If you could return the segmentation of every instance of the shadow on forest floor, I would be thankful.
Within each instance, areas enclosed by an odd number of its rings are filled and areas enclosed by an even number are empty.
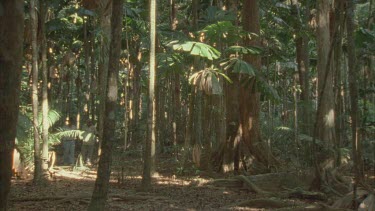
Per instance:
[[[257,203],[263,204],[272,210],[269,203],[273,202],[273,197],[260,194],[255,194],[245,187],[226,187],[213,185],[213,179],[208,177],[204,172],[200,172],[200,176],[192,176],[197,174],[193,172],[191,176],[176,176],[178,165],[174,158],[159,158],[157,169],[159,174],[154,176],[152,188],[147,192],[143,192],[139,191],[141,183],[142,163],[140,158],[127,156],[120,162],[114,160],[109,193],[107,210],[252,210],[266,210],[261,208],[248,208],[249,204],[241,207],[237,206],[243,202],[247,202],[251,199]],[[10,210],[44,210],[86,210],[89,204],[95,181],[96,175],[96,168],[87,168],[79,170],[75,170],[71,167],[58,166],[54,169],[53,177],[48,186],[42,187],[37,187],[32,184],[32,180],[28,179],[22,180],[13,180],[10,198]],[[299,199],[283,198],[280,202],[295,206],[302,204],[316,204],[315,200],[303,200]],[[267,179],[266,180],[272,187],[273,182]],[[267,201],[261,201],[266,197]],[[220,175],[221,179],[225,176]]]
[[[177,167],[172,165],[168,160],[160,160],[158,168],[160,174],[154,177],[152,188],[147,192],[138,191],[141,184],[141,169],[142,167],[140,159],[134,159],[122,163],[122,168],[114,163],[108,200],[108,210],[217,210],[222,209],[226,206],[255,196],[247,190],[227,190],[221,187],[205,186],[211,179],[205,179],[198,176],[183,177],[175,176],[174,172]],[[57,166],[54,171],[53,177],[48,186],[42,187],[37,187],[32,184],[32,180],[28,179],[22,180],[13,180],[10,196],[10,210],[86,210],[93,190],[96,176],[96,169],[74,170],[70,167]],[[124,172],[123,182],[121,181],[121,168]]]

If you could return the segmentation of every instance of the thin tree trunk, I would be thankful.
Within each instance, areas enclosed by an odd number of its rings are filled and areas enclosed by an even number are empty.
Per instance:
[[[47,4],[44,0],[40,5],[41,22],[42,42],[41,40],[42,62],[42,78],[43,82],[42,87],[42,137],[43,141],[42,154],[42,162],[43,178],[49,178],[48,169],[48,132],[49,128],[48,117],[49,106],[48,97],[48,78],[47,55],[47,45],[45,25],[48,9]]]
[[[194,124],[193,117],[193,113],[195,101],[195,95],[193,91],[191,91],[188,97],[188,110],[186,118],[187,125],[186,128],[184,144],[184,151],[183,166],[184,168],[187,167],[188,162],[190,153],[191,143],[193,142],[192,139],[192,132]],[[190,89],[195,89],[193,88],[192,88]]]
[[[155,111],[156,105],[155,97],[156,65],[156,0],[150,0],[150,28],[151,26],[150,33],[150,59],[149,63],[150,75],[149,88],[148,111],[147,134],[145,151],[144,156],[144,167],[142,181],[142,188],[146,190],[150,188],[151,184],[151,178],[155,164],[156,125],[156,109]]]
[[[111,36],[108,73],[107,90],[105,105],[104,126],[102,145],[102,149],[99,162],[97,177],[92,197],[88,210],[105,210],[105,206],[109,188],[109,183],[111,170],[113,143],[115,142],[116,116],[116,112],[118,93],[118,87],[117,83],[120,64],[121,42],[121,38],[123,15],[123,0],[112,0],[112,7],[113,13],[111,17]]]
[[[341,156],[341,152],[339,149],[344,145],[342,145],[344,137],[344,128],[345,124],[344,120],[343,97],[343,89],[342,82],[343,84],[342,75],[342,62],[343,64],[342,55],[342,40],[345,26],[344,19],[344,13],[339,11],[343,11],[344,2],[340,1],[335,1],[335,10],[339,10],[335,12],[335,23],[339,25],[337,33],[337,43],[334,48],[334,62],[333,69],[335,76],[334,75],[335,99],[336,100],[335,107],[335,117],[336,121],[335,128],[336,137],[335,145],[336,151],[338,154],[336,163],[340,166]]]
[[[0,114],[1,118],[0,125],[0,194],[0,211],[4,211],[7,210],[7,204],[8,194],[10,190],[12,173],[12,165],[16,134],[19,106],[19,102],[20,86],[22,69],[23,47],[24,23],[24,0],[3,0],[0,4],[3,10],[0,16],[0,99]]]
[[[108,56],[109,56],[111,32],[111,12],[112,14],[111,8],[112,0],[101,1],[99,8],[100,8],[99,12],[100,16],[100,27],[102,31],[103,35],[101,41],[99,61],[98,70],[98,83],[99,81],[98,87],[99,105],[98,112],[99,116],[98,121],[98,131],[99,143],[98,154],[102,153],[101,152],[101,147],[103,139],[104,118],[105,108],[105,104],[107,89],[109,59]]]
[[[202,120],[202,138],[201,137],[202,145],[202,151],[200,161],[200,169],[206,171],[210,171],[210,166],[211,146],[211,135],[210,131],[211,131],[210,125],[213,123],[212,118],[210,114],[211,112],[211,104],[212,96],[207,95],[202,93],[202,106],[201,110],[202,110],[200,119]],[[203,130],[204,127],[205,130]]]
[[[88,34],[88,23],[89,19],[84,17],[83,19],[83,23],[84,43],[84,49],[85,61],[84,59],[85,67],[85,84],[89,85],[84,87],[85,95],[84,99],[85,99],[82,118],[84,121],[89,119],[89,107],[91,96],[91,76],[90,55],[90,51],[91,51]]]
[[[36,9],[38,4],[38,0],[30,0],[30,18],[32,38],[32,91],[31,95],[32,99],[33,121],[34,143],[34,167],[35,165],[34,174],[34,183],[37,184],[40,182],[42,172],[41,171],[41,159],[40,142],[40,138],[38,128],[39,126],[38,117],[38,69],[39,71],[38,64],[38,45],[37,41],[38,17]]]
[[[297,59],[299,78],[299,83],[301,87],[301,99],[303,102],[301,116],[301,122],[303,122],[303,124],[301,124],[301,129],[303,133],[307,134],[311,134],[311,109],[311,105],[309,93],[310,91],[308,74],[309,68],[309,58],[308,39],[305,37],[301,37],[296,40],[297,49]]]
[[[310,93],[309,78],[309,52],[308,43],[309,41],[308,36],[298,36],[296,40],[296,57],[298,68],[298,72],[299,82],[301,89],[301,95],[300,97],[302,101],[302,107],[300,115],[301,119],[301,132],[310,135],[312,131],[311,128],[311,105],[309,93]],[[308,17],[310,16],[310,9],[309,4],[311,3],[306,2],[306,8],[304,9],[304,13],[305,17],[303,19],[300,14],[300,7],[298,7],[298,1],[294,0],[294,3],[297,14],[302,20],[302,24],[307,25],[308,21]],[[295,28],[297,32],[302,26],[298,24]]]
[[[351,108],[350,113],[351,120],[352,138],[352,150],[354,165],[354,182],[353,186],[354,196],[356,195],[356,189],[360,181],[362,181],[363,177],[360,172],[360,162],[361,156],[360,152],[361,144],[359,138],[359,127],[358,104],[358,86],[357,82],[358,76],[357,61],[355,47],[354,30],[355,32],[354,17],[354,4],[353,0],[347,0],[347,7],[346,12],[347,16],[346,19],[346,23],[348,46],[348,58],[350,58],[348,62],[349,74],[349,88]]]
[[[90,52],[91,56],[90,69],[91,78],[90,85],[90,91],[89,89],[90,95],[90,104],[91,104],[89,113],[91,113],[91,120],[94,121],[95,119],[96,111],[96,109],[97,111],[95,102],[96,98],[94,92],[95,94],[95,89],[96,89],[98,85],[97,80],[98,82],[98,74],[96,70],[96,65],[95,46],[95,36],[93,35],[91,35]]]

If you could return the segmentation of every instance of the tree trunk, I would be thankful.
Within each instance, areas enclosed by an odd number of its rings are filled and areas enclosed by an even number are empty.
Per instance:
[[[144,167],[142,181],[142,188],[146,190],[150,188],[151,184],[151,178],[155,164],[155,158],[156,124],[156,109],[155,111],[156,103],[155,98],[156,64],[156,18],[156,0],[150,0],[150,28],[151,26],[150,33],[150,59],[149,64],[150,74],[149,89],[148,110],[147,133],[146,144],[144,156]]]
[[[301,94],[300,98],[302,101],[302,107],[300,115],[301,119],[301,132],[308,135],[312,133],[311,126],[311,105],[309,93],[310,93],[309,78],[309,51],[308,44],[309,40],[307,36],[303,36],[299,35],[296,40],[296,59],[298,67],[298,72],[299,82],[301,89]],[[306,7],[304,11],[305,16],[303,19],[298,11],[301,9],[298,5],[298,1],[296,0],[294,4],[296,11],[297,15],[302,19],[304,25],[308,25],[308,18],[310,15],[310,10],[309,3],[306,3]],[[295,28],[296,32],[300,30],[302,26],[298,23]]]
[[[39,125],[38,118],[38,78],[38,48],[37,37],[38,21],[38,17],[36,9],[38,4],[38,0],[30,0],[30,18],[32,38],[32,91],[31,95],[32,99],[33,123],[34,141],[34,178],[33,182],[37,185],[40,181],[42,173],[41,170],[41,159],[40,142],[40,138],[38,129]]]
[[[330,62],[329,57],[329,52],[331,44],[330,39],[330,16],[329,18],[330,10],[330,2],[325,0],[318,0],[318,20],[317,37],[318,59],[317,70],[318,68],[318,93],[323,96],[318,96],[321,102],[318,102],[321,104],[320,109],[320,114],[317,121],[318,128],[317,129],[317,137],[324,142],[326,146],[333,147],[335,136],[334,102],[333,85],[333,72],[330,70],[328,62]],[[325,77],[327,73],[327,79]]]
[[[246,75],[241,75],[241,78],[247,81],[245,85],[240,86],[239,95],[240,122],[240,126],[242,129],[242,137],[246,150],[261,163],[268,167],[276,163],[276,161],[270,153],[270,151],[266,144],[262,142],[261,138],[260,123],[260,93],[257,87],[257,82],[255,78],[246,78]],[[243,2],[243,21],[242,21],[244,30],[251,33],[260,34],[259,9],[258,0],[249,0]],[[259,70],[261,69],[261,58],[258,56],[252,56],[248,55],[244,56],[244,60],[252,65]],[[258,38],[254,38],[251,40],[247,38],[243,41],[245,45],[254,45],[256,46],[260,44]]]
[[[41,26],[40,26],[42,34],[41,46],[42,56],[42,78],[43,82],[42,89],[42,138],[43,142],[42,153],[42,162],[43,178],[49,178],[48,169],[48,132],[49,128],[48,117],[49,104],[48,99],[48,78],[47,55],[47,45],[45,25],[48,8],[46,1],[42,1],[40,5],[41,22]]]
[[[334,74],[335,81],[334,79],[335,101],[336,101],[335,106],[335,120],[336,118],[335,127],[335,135],[336,133],[335,142],[335,147],[338,154],[336,164],[340,165],[341,158],[341,154],[339,149],[344,146],[342,145],[344,138],[345,130],[344,128],[345,124],[343,104],[343,89],[342,82],[343,84],[342,75],[342,62],[343,64],[342,55],[342,42],[344,30],[345,29],[344,16],[343,10],[344,2],[342,1],[335,1],[335,10],[339,10],[335,12],[335,24],[339,25],[337,33],[337,43],[334,48],[334,61],[333,70]]]
[[[239,168],[239,159],[238,150],[241,133],[238,133],[239,128],[240,124],[239,123],[240,119],[239,112],[239,91],[240,83],[238,75],[233,73],[229,75],[233,83],[225,82],[225,93],[226,99],[225,101],[227,110],[226,111],[226,140],[222,166],[223,172],[233,171],[238,174]]]
[[[91,96],[91,76],[90,57],[90,51],[91,51],[88,34],[88,23],[89,19],[84,17],[83,19],[84,47],[84,53],[85,61],[84,59],[85,67],[85,75],[84,73],[85,79],[85,84],[89,84],[88,85],[84,87],[84,93],[85,104],[83,108],[82,120],[87,121],[89,118],[89,107]]]
[[[354,185],[353,183],[354,191],[354,196],[356,193],[356,189],[359,182],[362,181],[364,175],[361,175],[360,168],[362,166],[360,161],[361,157],[360,151],[361,145],[359,138],[359,127],[358,104],[358,86],[357,81],[358,77],[357,64],[357,57],[356,57],[354,33],[355,29],[354,18],[354,4],[353,0],[346,0],[347,4],[346,15],[347,13],[346,22],[347,35],[348,47],[348,58],[350,58],[348,62],[349,84],[350,103],[351,105],[350,115],[351,119],[352,139],[352,150],[354,166]]]
[[[91,76],[90,87],[89,93],[90,91],[90,104],[91,104],[89,113],[91,113],[91,120],[93,121],[95,120],[96,110],[96,102],[95,104],[96,97],[95,92],[98,85],[97,83],[98,79],[98,74],[96,70],[96,65],[95,46],[95,36],[93,35],[91,35],[90,52],[91,61],[90,64],[90,72]]]
[[[0,125],[0,194],[0,211],[4,211],[7,210],[7,200],[10,189],[12,173],[12,165],[16,134],[19,106],[19,97],[21,77],[22,68],[23,48],[24,22],[24,0],[4,0],[0,2],[1,9],[3,9],[0,15],[0,114],[1,118]]]
[[[97,177],[92,197],[89,206],[89,210],[105,210],[105,205],[107,198],[111,169],[112,157],[113,143],[115,142],[116,112],[118,93],[118,85],[117,87],[118,74],[120,66],[121,40],[121,36],[123,16],[123,0],[112,0],[112,7],[113,13],[111,17],[111,38],[109,59],[107,89],[105,105],[104,126],[102,145],[102,148],[99,163]]]
[[[106,93],[107,95],[107,88],[109,60],[109,56],[111,32],[111,6],[112,0],[101,1],[99,8],[100,20],[100,27],[102,31],[103,35],[101,41],[99,61],[98,68],[98,87],[99,105],[98,112],[99,116],[98,121],[98,131],[99,143],[98,154],[100,154],[103,137],[104,120]]]

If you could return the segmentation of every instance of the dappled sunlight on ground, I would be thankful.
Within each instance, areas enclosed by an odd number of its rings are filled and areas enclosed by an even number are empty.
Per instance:
[[[127,165],[124,169],[122,182],[119,178],[122,174],[117,170],[121,169],[114,166],[114,170],[111,176],[111,184],[108,196],[108,210],[220,210],[227,206],[249,198],[254,195],[246,190],[226,190],[220,187],[215,187],[207,185],[210,179],[204,178],[197,176],[178,176],[172,171],[168,172],[167,169],[175,169],[170,163],[166,163],[164,168],[159,166],[163,173],[153,175],[152,188],[147,192],[140,191],[141,181],[142,180],[141,173],[137,160],[127,161]],[[86,210],[89,203],[95,182],[96,174],[96,169],[92,169],[86,168],[73,170],[73,167],[56,167],[52,172],[53,177],[47,187],[36,187],[32,184],[32,180],[14,180],[10,196],[10,210]]]

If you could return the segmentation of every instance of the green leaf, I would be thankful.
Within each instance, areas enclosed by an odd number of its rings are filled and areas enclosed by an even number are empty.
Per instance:
[[[231,46],[226,49],[226,51],[227,53],[234,54],[234,53],[243,54],[258,55],[262,53],[262,48],[257,47],[253,46],[246,47],[240,46]]]
[[[231,71],[235,73],[246,74],[251,76],[255,76],[255,74],[256,69],[254,66],[239,58],[230,58],[228,61],[224,62],[221,63],[221,65],[225,68],[223,69],[227,71],[229,70],[233,70]]]
[[[173,50],[177,51],[181,51],[190,53],[190,55],[198,56],[212,60],[220,58],[221,54],[218,50],[211,46],[204,43],[191,41],[188,41],[181,44],[174,44],[173,46]]]
[[[229,43],[236,43],[240,39],[243,32],[241,28],[237,26],[234,26],[231,21],[220,21],[215,23],[214,23],[207,26],[202,30],[201,29],[200,34],[204,34],[204,35],[208,41],[216,43],[222,42]]]
[[[225,74],[218,72],[217,69],[211,68],[207,68],[205,69],[200,71],[193,74],[189,79],[189,83],[197,87],[208,95],[220,95],[223,93],[222,86],[219,81],[218,75],[223,75],[221,76],[225,75]]]
[[[49,127],[52,127],[61,117],[59,113],[55,110],[49,110],[47,116],[48,123]],[[38,117],[39,127],[42,127],[42,111],[39,111],[38,113]]]

